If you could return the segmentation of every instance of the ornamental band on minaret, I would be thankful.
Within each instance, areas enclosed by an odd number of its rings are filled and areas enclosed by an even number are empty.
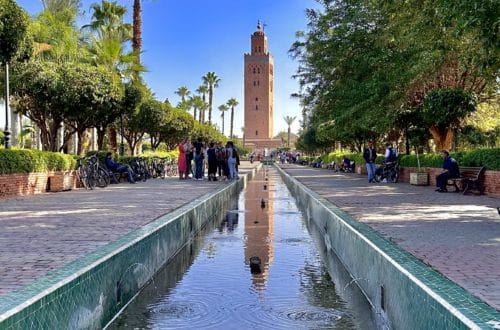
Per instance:
[[[267,37],[265,34],[259,21],[257,26],[257,30],[251,36],[251,53],[244,55],[244,118],[245,136],[246,146],[255,149],[259,149],[276,147],[280,145],[281,140],[273,138],[274,91],[274,63],[272,55],[268,51]]]

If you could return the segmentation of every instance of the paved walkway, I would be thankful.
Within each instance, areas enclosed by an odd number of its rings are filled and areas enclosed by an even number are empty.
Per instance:
[[[369,184],[364,176],[353,174],[339,174],[329,170],[290,165],[283,165],[286,171],[309,188],[361,221],[367,224],[379,232],[385,237],[434,268],[494,308],[500,311],[500,215],[496,208],[500,206],[500,199],[484,196],[464,195],[453,193],[436,193],[433,187],[412,186],[404,183],[392,184]]]
[[[80,189],[61,193],[49,193],[33,196],[0,200],[0,297],[30,282],[39,277],[105,245],[171,211],[209,192],[213,191],[228,183],[187,180],[181,181],[177,178],[151,179],[134,185],[124,183],[90,191]],[[239,173],[244,173],[258,164],[243,162]]]

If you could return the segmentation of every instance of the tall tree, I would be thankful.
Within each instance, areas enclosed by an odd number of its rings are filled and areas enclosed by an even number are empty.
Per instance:
[[[234,116],[234,108],[239,104],[235,98],[232,98],[228,100],[227,104],[231,109],[230,128],[230,138],[233,138],[233,134]]]
[[[8,119],[9,103],[9,64],[19,53],[25,40],[29,24],[29,17],[23,9],[17,5],[15,1],[9,0],[0,0],[0,63],[4,64],[5,82],[5,92],[4,97],[5,101],[6,121],[4,136],[5,148],[10,148],[10,132]]]
[[[224,135],[224,124],[225,112],[229,110],[229,108],[227,104],[223,104],[218,107],[218,108],[221,113],[222,122],[221,131],[222,135]]]
[[[142,50],[142,19],[141,0],[134,0],[133,9],[133,29],[132,48],[135,55],[136,65],[141,65],[140,55]],[[134,76],[138,77],[140,73],[139,71],[136,71]]]
[[[183,110],[185,110],[187,109],[186,104],[186,96],[187,98],[190,94],[190,93],[189,89],[185,86],[181,86],[176,90],[175,94],[179,95],[181,97],[181,101],[179,105]]]
[[[201,95],[202,99],[203,102],[206,103],[206,94],[208,93],[208,89],[207,85],[204,84],[200,86],[199,87],[196,91],[197,93]],[[200,123],[204,123],[205,121],[205,114],[204,109],[202,113],[201,108],[200,109],[200,116],[199,121]],[[195,119],[196,121],[196,118]]]
[[[296,116],[292,117],[287,115],[288,116],[284,116],[283,118],[288,127],[287,134],[288,132],[288,137],[287,146],[290,147],[291,131],[291,126],[295,120],[296,118]]]
[[[81,1],[79,0],[41,0],[42,3],[45,10],[47,10],[53,13],[56,13],[61,12],[67,10],[78,11],[81,5]]]
[[[204,105],[205,104],[202,99],[199,95],[195,95],[190,98],[190,102],[192,107],[193,107],[193,116],[194,120],[197,120],[197,112],[199,109],[200,115],[200,119],[201,117],[201,112]]]
[[[214,88],[218,87],[221,80],[215,73],[216,72],[208,72],[203,78],[204,83],[208,88],[209,103],[208,114],[208,123],[211,124],[212,109],[213,103],[213,96]]]

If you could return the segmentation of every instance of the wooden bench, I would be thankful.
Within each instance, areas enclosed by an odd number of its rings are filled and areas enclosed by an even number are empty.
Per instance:
[[[460,167],[460,178],[454,178],[448,179],[447,186],[455,186],[455,192],[459,192],[461,191],[464,195],[468,192],[472,190],[477,190],[482,195],[481,175],[485,172],[485,167]]]

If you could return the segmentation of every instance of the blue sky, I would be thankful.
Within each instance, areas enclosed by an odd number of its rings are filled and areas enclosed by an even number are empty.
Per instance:
[[[179,86],[186,86],[193,92],[201,83],[201,77],[209,71],[214,71],[221,79],[220,87],[214,91],[214,109],[232,97],[236,98],[240,104],[236,109],[235,134],[241,135],[240,129],[243,125],[243,54],[250,51],[250,35],[255,31],[258,18],[267,25],[265,31],[268,37],[269,50],[274,55],[275,69],[275,133],[287,129],[282,117],[286,115],[298,116],[291,130],[298,131],[301,110],[297,100],[291,98],[290,94],[298,91],[298,83],[290,77],[296,72],[297,63],[289,57],[288,51],[295,39],[295,31],[306,29],[307,20],[305,14],[305,8],[317,8],[318,4],[313,0],[193,0],[189,1],[169,0],[144,0],[142,4],[143,14],[143,48],[142,61],[149,71],[145,75],[146,82],[160,100],[168,99],[175,105],[180,99],[174,92]],[[16,0],[30,15],[35,15],[43,9],[40,0]],[[80,25],[88,23],[90,5],[99,1],[93,0],[82,0],[84,16],[78,20]],[[129,8],[128,19],[131,23],[132,0],[117,0],[117,2]],[[217,110],[214,115],[214,122],[220,126],[221,120]],[[229,124],[227,119],[224,133],[228,134]]]

